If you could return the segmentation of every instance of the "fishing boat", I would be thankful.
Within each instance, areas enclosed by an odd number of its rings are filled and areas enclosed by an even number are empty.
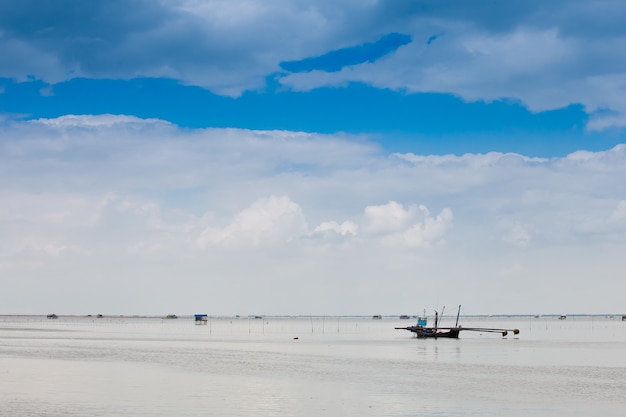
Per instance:
[[[417,338],[458,338],[461,328],[436,328],[438,329],[430,328],[421,328],[417,326],[411,326],[417,329],[408,329],[415,333]]]
[[[427,327],[427,319],[425,315],[419,317],[416,325],[404,327],[397,327],[394,329],[407,330],[415,334],[416,338],[449,338],[458,339],[461,331],[472,331],[492,333],[500,333],[503,337],[508,335],[509,331],[516,335],[519,334],[519,329],[513,329],[479,328],[470,328],[462,327],[458,325],[460,313],[461,305],[459,306],[454,327],[439,327],[439,313],[435,311],[434,327]],[[445,306],[442,310],[442,316],[445,309]]]

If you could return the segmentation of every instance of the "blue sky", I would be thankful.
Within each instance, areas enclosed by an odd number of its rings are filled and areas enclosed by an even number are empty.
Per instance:
[[[588,117],[581,105],[573,104],[566,107],[533,114],[520,102],[504,99],[488,103],[481,101],[467,103],[454,95],[439,93],[408,93],[374,88],[361,83],[350,84],[344,87],[324,87],[307,92],[282,91],[274,89],[246,92],[236,98],[219,95],[195,86],[183,86],[175,80],[166,79],[141,78],[129,80],[101,80],[75,79],[51,86],[41,81],[18,83],[7,80],[3,99],[6,112],[28,118],[53,118],[68,114],[130,114],[145,118],[158,118],[189,128],[234,127],[246,129],[285,130],[326,133],[343,132],[367,135],[390,151],[430,153],[436,154],[498,151],[519,153],[535,156],[562,156],[580,149],[603,150],[618,144],[620,136],[610,132],[587,132],[585,128]],[[48,88],[55,92],[49,96],[40,93]]]
[[[324,87],[306,92],[286,91],[276,87],[269,76],[267,90],[245,92],[239,97],[222,96],[196,86],[185,86],[172,79],[141,78],[128,80],[107,80],[74,79],[51,86],[39,80],[19,83],[6,79],[2,105],[5,112],[27,118],[53,118],[68,114],[130,114],[145,118],[158,118],[189,128],[232,127],[247,129],[286,130],[326,133],[344,132],[367,135],[390,151],[429,153],[436,154],[498,151],[519,153],[535,156],[562,156],[579,149],[605,150],[619,143],[620,136],[612,132],[589,132],[585,128],[588,117],[581,105],[576,104],[534,114],[517,101],[504,99],[493,102],[466,102],[454,95],[441,93],[409,93],[376,88],[360,83],[352,83],[343,87]],[[42,95],[41,90],[54,91],[49,95]]]
[[[0,268],[6,312],[62,311],[46,294],[57,290],[68,312],[85,312],[96,303],[102,311],[155,313],[211,303],[215,313],[342,314],[401,313],[443,303],[464,303],[462,295],[472,298],[475,313],[618,310],[621,300],[605,295],[623,293],[621,249],[625,249],[626,207],[624,130],[626,126],[626,59],[624,55],[626,8],[618,1],[493,2],[489,1],[267,1],[115,1],[87,3],[68,0],[55,2],[5,1],[0,6],[0,192],[3,200]],[[155,291],[150,302],[140,295],[147,276],[162,284],[183,273],[180,290]],[[431,289],[437,294],[418,300],[402,295],[388,281],[412,290]],[[209,299],[184,294],[185,284],[223,294]],[[19,301],[23,290],[33,287],[42,288],[30,304]],[[552,296],[565,285],[572,290],[555,305]],[[546,295],[538,298],[522,284],[531,282]],[[302,293],[316,294],[304,304],[293,301]],[[598,276],[599,288],[587,288],[590,275]],[[82,289],[82,277],[99,276]],[[589,304],[584,296],[597,293],[597,302]],[[114,289],[125,286],[126,296]]]

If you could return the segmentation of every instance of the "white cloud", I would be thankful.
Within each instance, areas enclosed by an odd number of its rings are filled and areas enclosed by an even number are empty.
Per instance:
[[[80,127],[87,128],[110,127],[117,125],[123,126],[127,128],[136,125],[146,126],[152,124],[160,124],[166,126],[171,123],[157,119],[142,119],[134,116],[122,115],[102,114],[100,115],[65,115],[57,118],[49,119],[44,118],[27,121],[31,124],[40,124],[57,128],[63,128]]]
[[[439,215],[432,217],[429,216],[427,210],[424,220],[413,225],[409,230],[404,233],[404,238],[407,245],[420,247],[425,246],[429,246],[434,243],[443,243],[443,238],[452,225],[453,216],[451,208],[444,208]]]
[[[335,221],[328,221],[320,224],[314,229],[314,233],[318,233],[333,232],[342,236],[346,236],[350,235],[355,236],[358,234],[358,225],[351,221],[345,221],[340,224]]]
[[[434,243],[440,242],[452,224],[452,210],[448,208],[443,209],[439,215],[432,217],[428,209],[423,205],[410,205],[406,210],[402,204],[391,201],[385,205],[366,207],[364,213],[364,231],[369,234],[380,236],[383,242],[389,244],[401,244],[411,247],[427,247]]]
[[[85,280],[111,286],[106,302],[119,304],[122,314],[134,305],[119,299],[119,288],[134,287],[139,295],[146,288],[159,288],[179,276],[181,288],[200,288],[197,294],[223,294],[211,301],[219,311],[239,302],[261,310],[264,302],[290,315],[300,311],[285,311],[291,304],[270,289],[284,289],[284,294],[311,293],[303,312],[315,311],[316,300],[327,300],[331,292],[345,311],[361,313],[380,301],[390,312],[398,308],[387,276],[406,291],[419,293],[417,276],[437,280],[440,292],[458,298],[457,290],[496,309],[499,303],[473,290],[492,283],[487,278],[503,265],[522,265],[538,288],[562,278],[576,283],[577,291],[593,294],[600,288],[619,295],[618,273],[626,267],[621,253],[625,248],[626,145],[601,152],[576,152],[563,158],[539,159],[511,154],[470,154],[459,156],[387,155],[361,137],[220,129],[181,129],[169,124],[132,118],[105,116],[31,122],[9,122],[0,127],[0,231],[0,299],[6,310],[21,311],[15,288],[24,285],[33,288],[31,310],[48,298],[46,282],[76,290],[84,297]],[[551,306],[526,306],[530,299],[520,292],[518,309],[540,311]],[[592,265],[602,265],[602,275],[591,283],[586,277]],[[249,295],[236,292],[232,282],[239,288],[251,288]],[[604,298],[600,310],[614,301]],[[180,292],[181,299],[197,296]],[[568,299],[581,300],[576,294],[568,294]],[[431,303],[431,298],[410,303]]]
[[[510,33],[492,33],[478,32],[474,29],[454,30],[431,45],[415,41],[380,61],[347,67],[341,71],[330,73],[319,71],[308,73],[287,74],[280,81],[296,90],[303,91],[327,85],[340,86],[352,81],[359,81],[379,87],[414,92],[435,92],[450,93],[471,101],[482,100],[491,101],[503,98],[517,98],[536,111],[563,107],[583,100],[582,95],[570,90],[556,94],[554,74],[570,59],[570,46],[559,35],[556,29],[542,30],[521,27]],[[413,33],[414,38],[424,37],[422,33]]]
[[[532,236],[531,232],[527,230],[528,229],[518,222],[514,222],[513,224],[508,225],[502,236],[502,240],[508,243],[521,247],[525,247],[529,246],[532,240]]]
[[[601,131],[614,128],[619,129],[626,127],[626,113],[618,113],[612,112],[612,114],[608,115],[600,113],[601,114],[592,114],[587,126],[588,131]]]
[[[278,245],[288,243],[307,232],[307,225],[301,207],[285,196],[272,196],[268,198],[259,199],[250,206],[237,214],[231,223],[223,227],[208,227],[202,233],[199,239],[200,245],[218,245],[230,248],[253,247],[267,245]]]
[[[370,233],[377,234],[392,233],[402,231],[408,226],[411,219],[417,216],[416,211],[426,209],[422,207],[411,207],[407,210],[400,204],[394,201],[390,201],[387,205],[371,206],[366,207],[364,212],[367,230]]]
[[[617,206],[611,214],[609,218],[609,222],[612,223],[626,223],[626,200],[623,200],[619,202]]]

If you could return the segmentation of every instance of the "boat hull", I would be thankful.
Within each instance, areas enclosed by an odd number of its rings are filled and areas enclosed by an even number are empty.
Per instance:
[[[433,328],[428,328],[420,326],[410,326],[402,329],[408,330],[415,334],[417,338],[451,338],[458,339],[461,328],[451,328],[443,330],[437,330]]]

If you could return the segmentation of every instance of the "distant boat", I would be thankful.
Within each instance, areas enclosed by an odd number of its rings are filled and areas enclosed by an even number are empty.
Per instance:
[[[58,319],[58,316],[55,314],[48,314],[47,317],[49,319]]]
[[[164,318],[169,319],[176,319],[178,318],[177,315],[173,314],[169,314]]]
[[[403,319],[410,319],[410,316],[408,315],[400,315],[400,317],[398,318]]]
[[[382,315],[374,315],[373,314],[372,319],[382,319]]]
[[[568,317],[564,314],[563,314],[559,316],[559,320],[564,320]]]
[[[416,338],[449,338],[458,339],[460,332],[464,330],[469,331],[500,333],[504,336],[506,336],[510,330],[515,335],[519,334],[519,329],[506,329],[484,328],[465,328],[458,325],[461,306],[459,304],[455,326],[453,327],[439,327],[439,313],[435,311],[434,327],[426,327],[427,321],[426,315],[418,317],[417,325],[404,327],[396,327],[395,329],[407,330],[415,334]]]

